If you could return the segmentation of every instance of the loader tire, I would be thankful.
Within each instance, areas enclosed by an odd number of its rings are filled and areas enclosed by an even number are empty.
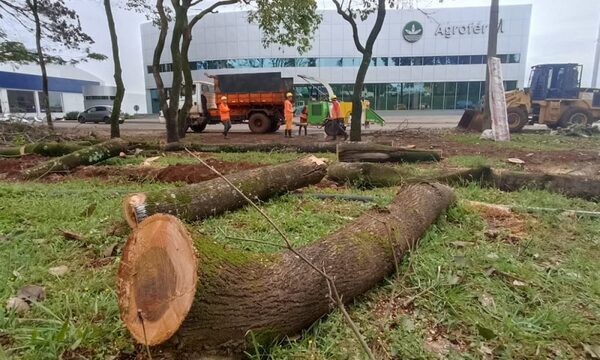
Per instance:
[[[580,107],[571,107],[564,112],[561,117],[558,123],[559,127],[566,128],[575,124],[585,125],[593,123],[593,117],[592,113],[588,110],[584,108]]]
[[[520,132],[523,128],[528,123],[528,119],[527,112],[523,109],[519,107],[512,107],[507,109],[507,116],[508,124],[510,132]]]

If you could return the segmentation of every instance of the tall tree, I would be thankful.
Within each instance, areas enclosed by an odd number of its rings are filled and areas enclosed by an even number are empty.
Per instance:
[[[36,55],[35,60],[40,66],[42,78],[43,103],[45,110],[48,127],[53,128],[49,99],[48,80],[46,64],[50,62],[60,63],[86,61],[87,59],[104,60],[106,56],[90,52],[89,45],[95,43],[90,36],[83,32],[76,12],[66,6],[64,0],[0,0],[0,18],[11,17],[17,21],[24,29],[35,33]],[[61,54],[65,49],[79,53],[83,52],[83,56],[70,56],[70,61]],[[21,51],[21,55],[26,55],[21,62],[32,62],[30,50],[28,55]],[[44,45],[45,41],[53,44],[54,56]],[[4,38],[8,37],[6,29],[1,28],[0,37]],[[4,43],[15,49],[15,42]],[[8,61],[16,60],[9,57]]]
[[[116,92],[112,110],[110,122],[111,122],[111,138],[116,138],[120,137],[119,120],[121,111],[121,107],[125,92],[124,84],[122,78],[122,71],[119,53],[118,41],[110,0],[104,0],[104,4],[111,40],[114,69],[114,77],[116,85]]]
[[[491,129],[490,85],[489,62],[490,58],[496,56],[497,50],[498,27],[499,17],[499,0],[491,0],[490,14],[488,38],[488,43],[487,56],[485,92],[484,105],[485,105],[484,110],[483,129]]]
[[[366,75],[371,61],[374,44],[380,32],[383,25],[386,13],[386,0],[363,0],[361,6],[356,8],[352,6],[351,0],[346,3],[344,1],[332,0],[336,6],[337,12],[351,26],[354,44],[357,49],[362,55],[362,60],[357,73],[353,91],[352,102],[350,141],[361,141],[361,118],[362,112],[361,95]],[[363,21],[367,19],[371,13],[376,13],[376,19],[364,45],[361,41],[359,34],[357,22],[358,17]],[[389,3],[393,6],[393,0]]]

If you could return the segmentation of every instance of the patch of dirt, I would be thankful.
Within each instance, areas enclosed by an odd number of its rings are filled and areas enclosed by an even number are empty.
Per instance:
[[[219,176],[202,164],[178,164],[176,165],[172,165],[160,170],[156,175],[157,180],[165,182],[177,182],[196,183],[212,179]],[[217,170],[223,174],[227,174],[245,170],[254,169],[262,166],[261,165],[242,162],[229,162],[213,159],[209,159],[205,161]]]
[[[470,205],[478,211],[487,224],[484,234],[491,241],[501,241],[511,243],[517,243],[528,236],[528,228],[535,219],[529,216],[516,213],[504,207],[484,203],[470,202]]]
[[[97,166],[92,165],[90,166],[84,166],[77,169],[69,175],[78,178],[95,178],[106,179],[116,177],[124,178],[130,181],[142,181],[154,179],[156,173],[159,169],[149,166],[132,166],[134,165],[120,166],[105,165]]]
[[[74,350],[68,349],[63,352],[60,357],[61,360],[78,360],[89,359],[94,358],[94,357],[96,353],[93,349],[87,348],[78,348]]]
[[[32,154],[20,157],[8,158],[0,158],[0,179],[18,179],[21,175],[21,171],[25,169],[30,168],[46,160],[46,158],[42,156]]]
[[[116,257],[108,257],[104,258],[97,258],[93,259],[85,265],[89,268],[98,268],[106,266],[111,264],[115,261]]]

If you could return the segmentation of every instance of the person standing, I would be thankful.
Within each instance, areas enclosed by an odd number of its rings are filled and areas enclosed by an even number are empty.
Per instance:
[[[308,110],[307,105],[304,105],[304,106],[300,115],[299,132],[299,137],[301,134],[303,128],[304,130],[305,136],[307,136],[307,128],[308,122],[307,121],[308,114]]]
[[[287,137],[291,138],[292,136],[292,127],[293,117],[294,113],[292,100],[293,96],[294,95],[290,92],[289,91],[286,95],[286,99],[284,102],[284,108],[285,130],[285,137]]]
[[[227,103],[227,99],[226,95],[221,97],[221,102],[219,106],[220,119],[224,126],[224,129],[223,134],[226,139],[228,135],[228,133],[231,127],[230,110]]]
[[[343,135],[345,141],[348,136],[346,132],[343,127],[343,117],[340,104],[337,99],[336,95],[331,96],[332,103],[331,114],[330,119],[335,122],[335,126],[336,130],[332,140],[336,140],[338,134]]]

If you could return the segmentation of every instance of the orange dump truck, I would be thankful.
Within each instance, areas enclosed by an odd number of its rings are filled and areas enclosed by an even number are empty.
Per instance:
[[[265,133],[277,131],[283,119],[285,94],[293,90],[293,78],[282,78],[279,72],[263,73],[215,75],[210,76],[213,80],[213,84],[206,82],[194,82],[194,105],[190,111],[189,122],[191,129],[196,132],[202,132],[208,124],[220,124],[218,105],[222,96],[227,96],[232,123],[248,123],[250,130],[255,133]],[[202,107],[203,103],[201,95],[205,96],[206,105]]]

